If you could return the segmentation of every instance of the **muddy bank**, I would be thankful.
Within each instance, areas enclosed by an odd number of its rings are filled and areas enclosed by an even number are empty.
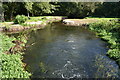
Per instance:
[[[25,24],[27,25],[22,25],[10,23],[13,24],[8,26],[10,27],[2,26],[0,27],[0,31],[3,32],[19,32],[25,30],[32,29],[36,28],[34,29],[43,29],[48,23],[62,21],[62,22],[64,25],[73,26],[80,26],[84,27],[89,26],[90,23],[93,23],[99,21],[95,19],[65,19],[65,17],[55,17],[51,18],[45,21],[30,22],[26,22]]]
[[[28,26],[16,25],[12,25],[12,26],[8,28],[4,27],[0,27],[0,31],[5,32],[16,32],[30,29],[35,28],[40,28],[40,29],[45,27],[47,25],[45,24],[40,24],[38,25],[32,26]]]
[[[91,23],[97,22],[99,20],[93,19],[65,19],[61,22],[64,24],[70,26],[87,26]]]
[[[25,30],[32,29],[36,28],[34,29],[41,29],[45,27],[48,23],[60,21],[64,18],[61,17],[54,17],[45,21],[29,22],[26,22],[25,25],[14,24],[10,25],[9,26],[9,27],[4,26],[0,26],[0,31],[3,32],[19,32]]]

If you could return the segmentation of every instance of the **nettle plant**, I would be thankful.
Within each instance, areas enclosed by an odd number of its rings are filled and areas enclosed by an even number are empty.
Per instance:
[[[16,24],[20,24],[25,23],[26,20],[27,22],[28,18],[28,17],[24,15],[17,15],[15,18],[14,23]]]
[[[0,41],[1,39],[0,43],[1,47],[0,45],[0,51],[3,52],[8,51],[11,47],[15,45],[15,44],[12,43],[13,40],[17,40],[13,37],[9,38],[9,37],[3,34],[0,34]]]
[[[111,21],[98,21],[100,22],[90,24],[89,29],[94,31],[98,33],[96,34],[104,40],[108,42],[109,44],[109,49],[107,53],[109,56],[110,57],[116,60],[120,66],[120,23],[118,21],[114,20],[109,20]]]
[[[2,59],[1,57],[2,65],[1,63],[2,69],[1,67],[2,74],[2,78],[29,78],[29,77],[31,74],[24,70],[22,61],[21,60],[22,56],[19,54],[13,54],[5,55],[7,54],[2,54]]]
[[[23,62],[22,61],[23,58],[21,54],[24,54],[22,53],[8,54],[6,54],[6,50],[7,51],[12,47],[16,44],[13,44],[12,42],[13,40],[17,40],[15,39],[17,38],[11,37],[6,36],[8,35],[0,34],[0,59],[1,63],[0,67],[1,65],[1,70],[0,74],[1,74],[0,78],[29,78],[29,77],[31,74],[26,71],[25,71]]]

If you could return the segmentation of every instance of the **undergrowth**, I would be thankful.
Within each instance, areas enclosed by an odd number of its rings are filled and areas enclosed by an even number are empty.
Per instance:
[[[2,76],[0,76],[0,78],[29,78],[29,77],[31,74],[26,71],[25,71],[23,62],[22,61],[22,57],[23,59],[22,54],[24,53],[19,53],[11,54],[13,53],[9,54],[11,53],[7,54],[7,53],[11,47],[13,47],[15,44],[12,43],[13,40],[17,40],[15,39],[17,38],[11,37],[6,36],[8,35],[0,34],[0,41],[1,39],[0,44],[0,57],[1,61],[0,59],[1,63],[1,66],[0,64],[1,68],[1,72],[0,72]]]
[[[120,67],[120,23],[118,19],[112,19],[110,20],[99,20],[99,21],[95,23],[91,23],[89,26],[89,29],[96,32],[97,35],[101,38],[109,43],[109,46],[108,44],[109,47],[109,51],[108,49],[107,55],[111,58],[112,58],[117,61],[117,62],[119,65]]]

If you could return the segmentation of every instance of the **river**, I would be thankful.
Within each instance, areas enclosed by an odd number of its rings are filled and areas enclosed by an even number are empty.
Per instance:
[[[28,39],[27,45],[31,45],[26,49],[24,57],[24,62],[27,63],[27,70],[32,73],[32,78],[63,78],[67,79],[74,78],[116,78],[120,77],[120,71],[118,66],[115,61],[111,59],[107,56],[106,55],[108,48],[106,48],[107,44],[99,38],[96,37],[95,33],[88,30],[84,28],[72,26],[67,26],[63,25],[60,23],[51,23],[53,24],[49,24],[45,29],[33,31],[29,34]]]

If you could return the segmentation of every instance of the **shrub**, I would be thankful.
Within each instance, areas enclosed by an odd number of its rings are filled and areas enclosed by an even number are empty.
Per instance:
[[[91,23],[89,27],[89,29],[94,31],[97,32],[98,36],[99,36],[103,39],[109,43],[109,48],[110,48],[107,53],[109,56],[110,57],[114,59],[118,62],[118,63],[120,67],[120,23],[117,23],[119,22],[115,20],[111,20],[109,21],[100,21],[96,23]]]
[[[0,44],[0,63],[1,61],[0,66],[1,67],[0,70],[1,68],[0,75],[1,75],[0,78],[29,78],[29,77],[31,74],[26,71],[25,70],[23,66],[22,59],[22,55],[23,53],[10,54],[6,54],[4,53],[10,49],[10,48],[14,46],[15,45],[11,42],[14,40],[15,40],[17,39],[13,37],[9,37],[6,35],[0,34],[0,41],[1,39]]]
[[[25,23],[26,19],[27,21],[28,19],[29,18],[23,15],[17,15],[14,21],[15,24],[20,24]]]
[[[114,59],[119,59],[120,57],[120,50],[118,49],[112,49],[108,50],[107,54],[111,57],[116,58]]]
[[[2,78],[29,78],[30,74],[26,71],[24,69],[23,64],[21,60],[22,56],[19,54],[10,54],[8,55],[4,54],[0,54],[1,56],[1,62],[2,60],[1,68],[2,74]]]
[[[13,37],[9,38],[8,36],[1,34],[0,35],[0,41],[1,39],[0,44],[0,51],[3,52],[7,51],[13,46],[15,45],[11,42],[16,39]]]

